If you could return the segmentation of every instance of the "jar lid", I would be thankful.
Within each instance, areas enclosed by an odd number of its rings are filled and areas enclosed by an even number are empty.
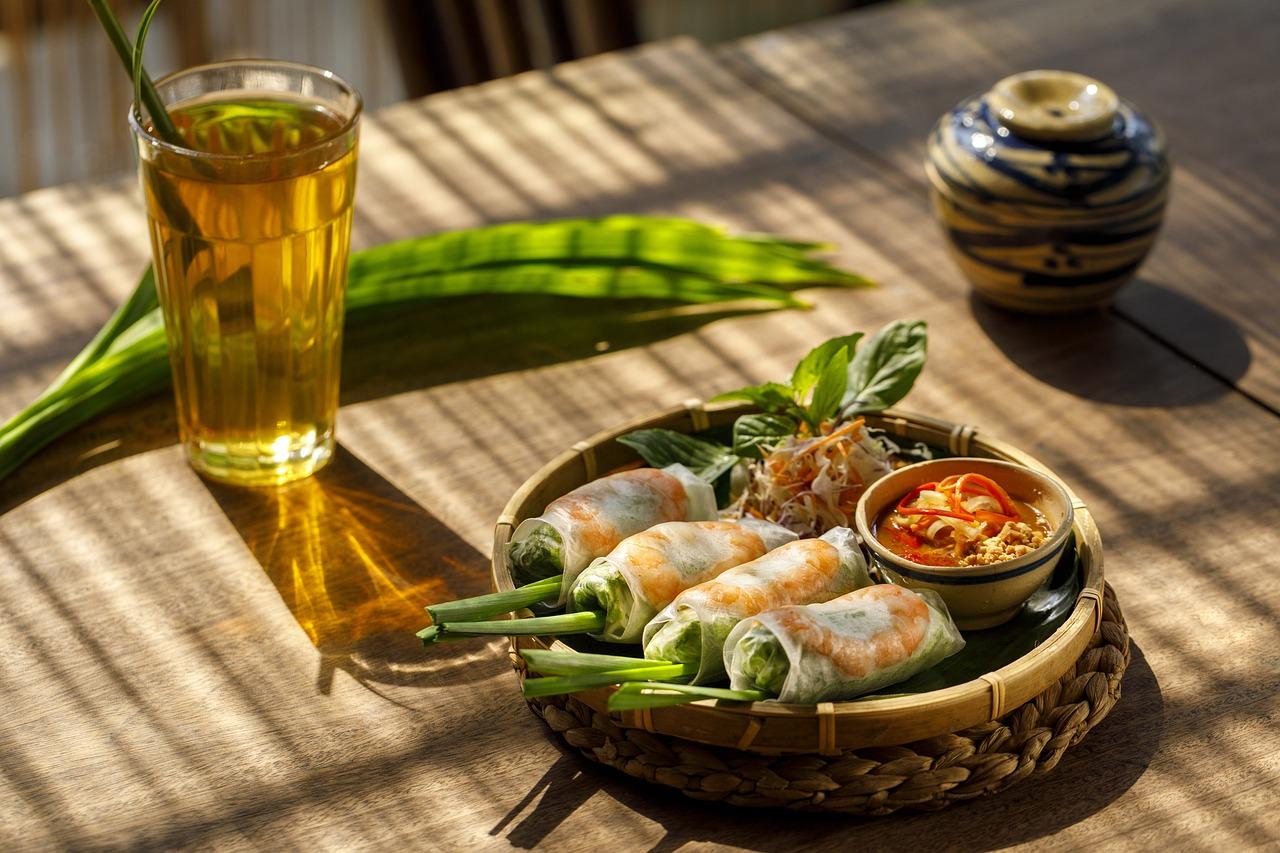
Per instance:
[[[1074,72],[1051,70],[1033,70],[1006,77],[997,83],[987,94],[987,100],[994,119],[1022,138],[1041,140],[1085,141],[1103,138],[1112,133],[1120,105],[1119,98],[1110,87],[1092,78]]]
[[[1067,71],[1037,70],[1016,74],[999,81],[989,92],[965,100],[940,119],[929,142],[929,177],[935,188],[950,200],[988,219],[1059,222],[1144,215],[1148,207],[1161,205],[1170,172],[1164,140],[1156,126],[1108,86],[1085,75]]]

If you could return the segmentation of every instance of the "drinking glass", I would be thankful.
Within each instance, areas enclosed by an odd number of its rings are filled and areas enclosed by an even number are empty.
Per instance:
[[[244,60],[193,67],[159,80],[157,90],[184,141],[182,147],[160,140],[145,109],[131,112],[150,229],[156,286],[163,313],[181,438],[192,466],[209,478],[246,485],[279,484],[312,474],[332,456],[338,399],[343,315],[361,103],[358,92],[329,71],[288,62]]]

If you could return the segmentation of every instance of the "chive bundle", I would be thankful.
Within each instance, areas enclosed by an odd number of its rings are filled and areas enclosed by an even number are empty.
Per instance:
[[[525,679],[523,686],[524,696],[531,697],[558,695],[598,687],[631,682],[654,682],[659,679],[683,680],[691,677],[697,673],[697,665],[622,656],[531,649],[520,651],[530,669],[544,675]]]

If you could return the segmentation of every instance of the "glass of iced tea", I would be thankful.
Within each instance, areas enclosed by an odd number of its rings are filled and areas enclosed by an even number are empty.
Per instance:
[[[156,284],[164,316],[181,438],[192,466],[210,478],[248,485],[279,484],[312,474],[332,455],[338,394],[347,263],[356,170],[360,95],[329,71],[286,62],[247,60],[200,66],[175,73],[158,82],[156,87],[185,144],[180,147],[159,139],[146,112],[131,114],[149,220]]]

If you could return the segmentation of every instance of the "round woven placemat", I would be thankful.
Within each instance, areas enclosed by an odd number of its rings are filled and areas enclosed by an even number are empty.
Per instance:
[[[710,746],[621,726],[569,695],[530,699],[530,707],[584,757],[613,767],[638,779],[675,788],[691,798],[748,806],[772,806],[876,816],[903,809],[936,810],[955,802],[1000,791],[1026,778],[1051,771],[1067,749],[1077,744],[1111,709],[1119,697],[1122,677],[1129,661],[1129,638],[1121,610],[1111,587],[1106,586],[1100,630],[1072,669],[1039,695],[999,719],[961,731],[893,747],[860,748],[829,756],[810,754],[774,756]]]

